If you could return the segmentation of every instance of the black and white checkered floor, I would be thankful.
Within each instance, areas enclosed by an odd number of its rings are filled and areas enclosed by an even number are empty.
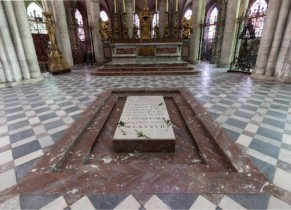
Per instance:
[[[77,190],[66,195],[23,195],[19,195],[0,204],[0,209],[148,209],[287,209],[291,209],[291,85],[272,82],[254,80],[248,75],[232,73],[226,73],[226,69],[219,69],[206,65],[200,65],[201,74],[190,76],[162,76],[96,77],[89,74],[92,69],[75,69],[71,73],[57,76],[45,75],[44,80],[29,84],[24,84],[9,88],[0,88],[0,191],[16,184],[33,166],[42,156],[46,148],[52,145],[63,135],[66,130],[104,89],[115,87],[149,87],[153,88],[166,87],[186,87],[203,105],[222,126],[243,151],[251,157],[255,164],[281,192],[280,198],[268,195],[217,195],[173,194],[142,195],[118,194],[107,194],[79,196]]]

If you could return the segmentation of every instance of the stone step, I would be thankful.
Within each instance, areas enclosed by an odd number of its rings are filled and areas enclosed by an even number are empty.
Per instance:
[[[162,71],[116,71],[98,70],[96,71],[91,73],[92,75],[101,76],[129,76],[148,75],[191,75],[200,73],[200,71],[194,70],[184,70]]]
[[[128,71],[183,71],[192,70],[195,68],[192,66],[184,66],[176,67],[178,66],[160,67],[125,67],[112,66],[110,67],[102,68],[102,67],[97,69],[97,70],[102,71],[121,71],[119,72]]]
[[[106,67],[138,67],[161,67],[178,66],[186,66],[189,64],[186,62],[153,62],[135,62],[131,63],[125,63],[108,63],[103,66]]]

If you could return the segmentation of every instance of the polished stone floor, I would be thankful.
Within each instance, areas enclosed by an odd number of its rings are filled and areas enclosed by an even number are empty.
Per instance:
[[[49,146],[53,145],[64,133],[69,126],[75,121],[98,95],[107,88],[130,87],[185,87],[196,97],[246,154],[250,156],[254,163],[269,180],[274,183],[280,193],[276,195],[259,194],[251,195],[228,195],[168,194],[146,195],[114,194],[78,195],[78,188],[63,195],[47,195],[44,191],[43,195],[19,195],[5,201],[0,198],[0,209],[123,209],[291,209],[291,85],[262,81],[253,80],[249,75],[234,73],[227,73],[225,69],[218,69],[206,64],[199,66],[201,75],[173,76],[139,76],[99,77],[90,75],[91,68],[78,68],[68,74],[55,76],[45,75],[44,80],[35,82],[31,84],[24,84],[9,88],[0,88],[0,191],[15,185],[33,166],[43,155]]]

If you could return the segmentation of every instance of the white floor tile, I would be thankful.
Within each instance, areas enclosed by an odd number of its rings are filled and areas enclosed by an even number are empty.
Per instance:
[[[161,200],[155,195],[154,194],[144,206],[147,210],[170,210],[170,208]]]
[[[202,196],[199,196],[189,210],[196,210],[201,209],[214,210],[216,209],[216,205],[215,205],[211,202]]]
[[[273,196],[271,196],[269,202],[268,206],[268,210],[280,210],[278,209],[283,210],[283,209],[285,210],[289,210],[291,209],[291,205],[288,204],[284,202]]]
[[[36,151],[31,153],[20,158],[14,160],[15,167],[16,166],[18,166],[22,164],[37,158],[43,155],[43,153],[44,155],[43,150],[38,150]]]
[[[282,142],[286,144],[291,145],[291,135],[283,134],[283,137]]]
[[[0,174],[0,191],[1,191],[10,187],[11,187],[16,184],[16,178],[14,169],[13,169],[6,171]],[[1,181],[4,180],[6,181]]]
[[[6,146],[10,144],[10,140],[8,136],[4,136],[6,137],[1,137],[0,140],[0,148]]]
[[[248,147],[253,139],[252,137],[247,136],[243,134],[241,134],[236,142],[237,143],[246,147]]]
[[[249,148],[248,147],[246,154],[247,152],[247,154],[252,156],[269,164],[271,164],[275,166],[276,166],[277,162],[277,159],[274,158],[264,154],[253,149]]]
[[[90,210],[95,210],[95,208],[90,201],[87,196],[85,196],[83,197],[72,205],[71,204],[71,208],[70,206],[71,210],[79,210],[83,209]]]
[[[16,196],[8,200],[1,204],[0,205],[0,209],[3,210],[17,210],[21,209],[20,203],[19,196]]]
[[[114,208],[114,210],[138,210],[141,206],[135,198],[131,195],[129,195],[129,196]]]
[[[274,184],[290,192],[291,192],[291,173],[287,173],[289,172],[283,170],[279,168],[276,168],[276,169],[273,182]]]
[[[256,133],[259,127],[259,126],[252,124],[248,124],[245,128],[245,130],[253,133]]]
[[[62,210],[67,207],[67,204],[64,198],[62,196],[53,201],[48,204],[40,209],[41,210]]]
[[[284,149],[280,149],[280,151],[278,159],[287,163],[291,164],[291,151]]]
[[[219,205],[219,207],[223,209],[224,210],[231,210],[238,209],[236,210],[242,209],[240,210],[244,210],[247,209],[243,207],[239,204],[233,200],[226,196],[224,196]]]
[[[0,165],[7,163],[13,160],[13,157],[12,152],[10,149],[5,151],[0,153]]]

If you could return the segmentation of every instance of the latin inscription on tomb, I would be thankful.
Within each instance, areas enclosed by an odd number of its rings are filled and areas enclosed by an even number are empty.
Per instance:
[[[128,96],[117,127],[114,135],[113,140],[129,140],[133,139],[135,140],[139,139],[156,140],[175,140],[175,137],[172,126],[172,123],[169,117],[165,102],[162,96]]]

